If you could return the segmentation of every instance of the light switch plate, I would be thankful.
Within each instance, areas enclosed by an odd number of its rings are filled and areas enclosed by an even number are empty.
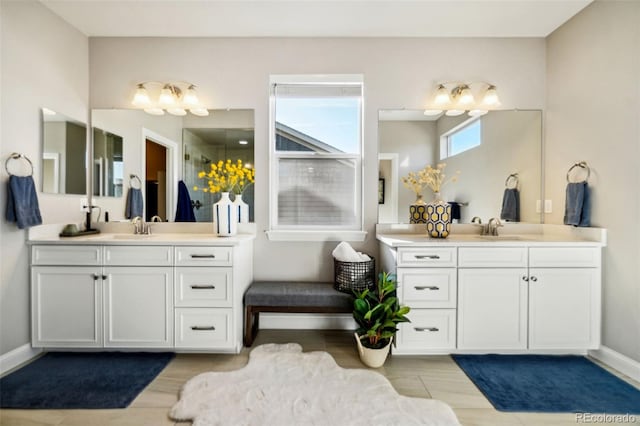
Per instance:
[[[547,213],[552,213],[552,200],[545,200],[544,208],[544,212]]]

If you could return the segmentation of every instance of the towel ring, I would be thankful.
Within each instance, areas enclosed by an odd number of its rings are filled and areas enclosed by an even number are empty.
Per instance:
[[[568,171],[566,176],[567,182],[572,183],[570,177],[572,171],[577,167],[581,168],[586,170],[586,178],[582,181],[578,182],[574,182],[574,183],[587,182],[590,176],[590,169],[585,160],[580,162],[576,163],[570,167]]]
[[[141,179],[136,175],[134,174],[130,174],[130,182],[129,180],[130,187],[134,188],[135,189],[141,189],[142,183]],[[134,181],[136,181],[136,179],[138,183],[138,187],[136,188],[134,185]]]
[[[9,161],[14,160],[23,159],[27,161],[30,167],[31,171],[29,175],[26,176],[32,176],[34,171],[33,163],[31,161],[28,157],[23,154],[18,153],[14,152],[6,159],[5,164],[5,169],[7,173],[7,174],[12,175],[12,174],[13,173],[9,172],[8,165]]]
[[[505,181],[505,186],[510,189],[517,189],[519,182],[519,180],[518,173],[514,173],[509,175]],[[510,185],[511,182],[513,185],[511,188]]]

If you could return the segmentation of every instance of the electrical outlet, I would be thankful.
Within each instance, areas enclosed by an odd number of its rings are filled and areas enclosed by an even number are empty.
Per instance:
[[[88,199],[86,198],[81,198],[80,201],[80,211],[85,212],[87,211],[88,207]]]
[[[547,213],[552,213],[552,200],[545,200],[544,207],[544,212]]]
[[[536,200],[536,213],[541,213],[541,200]]]

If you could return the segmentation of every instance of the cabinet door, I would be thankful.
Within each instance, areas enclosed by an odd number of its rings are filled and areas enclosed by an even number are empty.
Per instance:
[[[527,276],[527,268],[483,269],[472,269],[460,268],[458,279],[458,349],[483,350],[525,349],[527,344],[527,284],[525,280]]]
[[[589,268],[531,268],[529,286],[529,349],[597,349],[599,345],[600,291],[599,269]]]
[[[101,270],[97,267],[58,267],[32,267],[31,272],[32,314],[32,347],[102,347],[102,289]]]
[[[159,347],[173,347],[173,267],[109,267],[104,269],[105,277],[104,287],[105,323],[105,347],[132,347],[136,348]]]

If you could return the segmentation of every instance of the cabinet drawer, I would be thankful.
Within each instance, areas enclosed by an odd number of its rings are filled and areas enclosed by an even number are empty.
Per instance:
[[[475,267],[479,268],[488,267],[527,267],[527,247],[461,247],[459,250],[459,267]]]
[[[102,261],[102,246],[88,246],[84,245],[80,246],[54,245],[33,245],[31,251],[31,261],[33,265],[65,265],[94,266],[101,265]]]
[[[420,247],[415,248],[407,247],[400,247],[397,251],[397,267],[408,266],[426,266],[449,267],[456,267],[456,248],[442,248]]]
[[[175,307],[231,307],[232,283],[232,268],[228,267],[213,268],[191,267],[176,267],[175,294]]]
[[[210,308],[175,308],[175,347],[180,348],[203,349],[226,348],[233,346],[232,331],[232,309]]]
[[[232,266],[232,247],[218,247],[196,246],[191,247],[187,246],[177,246],[175,248],[176,266]]]
[[[535,248],[533,247],[529,249],[529,267],[597,267],[600,265],[601,249],[594,247],[541,247]]]
[[[456,268],[400,268],[397,273],[399,290],[399,295],[403,304],[417,308],[456,308]]]
[[[412,322],[399,324],[399,330],[397,334],[397,338],[398,352],[411,352],[414,350],[447,350],[455,348],[456,324],[456,313],[455,309],[414,309],[407,315]]]
[[[104,246],[105,256],[105,260],[104,264],[110,266],[173,266],[173,254],[172,247],[168,246],[128,246]]]

